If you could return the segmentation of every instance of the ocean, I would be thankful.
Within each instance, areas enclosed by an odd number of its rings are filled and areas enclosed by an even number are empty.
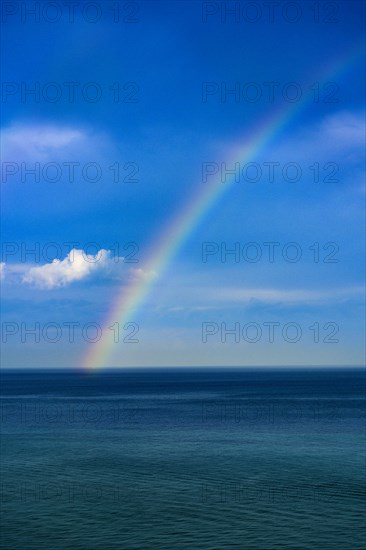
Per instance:
[[[352,550],[365,549],[365,370],[349,368],[228,369],[129,369],[91,373],[71,371],[3,371],[1,378],[1,468],[2,548],[9,550],[93,550],[247,549],[252,550],[290,549]]]

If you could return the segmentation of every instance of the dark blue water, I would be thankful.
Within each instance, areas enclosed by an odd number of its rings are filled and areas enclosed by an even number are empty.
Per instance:
[[[365,370],[348,368],[316,370],[133,370],[93,374],[62,372],[7,372],[2,374],[2,446],[1,489],[2,511],[2,547],[6,549],[96,549],[161,550],[182,549],[358,549],[365,548]]]

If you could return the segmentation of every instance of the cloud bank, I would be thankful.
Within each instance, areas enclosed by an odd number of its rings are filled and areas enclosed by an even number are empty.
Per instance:
[[[50,263],[35,267],[31,267],[21,280],[25,283],[31,284],[39,288],[47,289],[60,288],[89,277],[99,271],[104,270],[108,270],[115,262],[112,257],[110,251],[102,249],[95,255],[88,255],[82,250],[72,249],[64,260],[55,259]]]

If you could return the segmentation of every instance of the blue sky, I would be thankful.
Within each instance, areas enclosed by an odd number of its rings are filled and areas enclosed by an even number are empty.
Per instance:
[[[169,233],[174,220],[201,190],[203,163],[232,168],[233,151],[251,139],[257,126],[290,103],[285,99],[299,89],[307,104],[278,131],[264,149],[249,158],[237,157],[241,175],[192,230],[165,270],[156,265],[154,285],[130,321],[138,324],[138,343],[122,342],[114,344],[103,366],[362,364],[364,355],[364,114],[364,56],[360,47],[364,35],[365,3],[351,0],[332,3],[320,2],[316,17],[309,2],[280,2],[270,22],[266,2],[226,3],[239,11],[225,20],[225,2],[119,2],[120,21],[115,23],[109,2],[99,3],[100,19],[92,24],[93,11],[85,11],[89,2],[80,2],[72,23],[64,5],[57,1],[59,21],[52,24],[53,8],[40,12],[38,22],[15,1],[3,16],[2,157],[2,291],[3,365],[10,367],[80,367],[92,344],[82,337],[82,328],[89,324],[103,325],[120,292],[138,278],[150,277],[145,264],[163,230]],[[332,79],[320,80],[331,62],[356,49],[360,53]],[[222,342],[225,328],[241,330],[238,343],[232,335]],[[64,323],[75,323],[75,339],[71,343]],[[236,248],[241,258],[220,256],[222,250]],[[215,243],[205,263],[201,258],[207,243]],[[301,328],[301,339],[290,342],[294,326]],[[39,331],[40,342],[24,331],[33,326]],[[272,102],[268,94],[268,81],[277,83]],[[269,259],[267,242],[276,243],[273,261]],[[274,342],[269,342],[268,323],[275,323]],[[269,181],[268,163],[276,163],[273,181]],[[39,166],[39,181],[25,170]],[[243,326],[262,331],[258,341]],[[50,342],[57,326],[63,331],[57,342]],[[204,83],[211,83],[211,94],[203,98]],[[239,85],[240,97],[224,93]],[[39,97],[24,92],[38,86]],[[334,329],[338,342],[327,342]],[[254,92],[262,94],[258,101],[250,101]],[[298,261],[290,261],[294,252],[302,254]],[[40,254],[24,254],[25,249],[36,249]],[[261,175],[255,183],[254,169],[261,169]],[[282,331],[290,323],[288,340]],[[319,327],[319,342],[315,342],[315,327]],[[258,249],[262,258],[250,260]],[[207,327],[213,332],[202,342]],[[114,181],[117,163],[120,181]]]

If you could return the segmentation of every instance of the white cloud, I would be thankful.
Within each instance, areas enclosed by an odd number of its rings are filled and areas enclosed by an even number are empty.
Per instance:
[[[358,114],[346,111],[341,111],[324,119],[320,127],[322,138],[328,140],[330,144],[339,146],[343,148],[363,147],[365,143],[365,125],[364,116],[358,115]]]
[[[55,259],[50,263],[28,269],[23,277],[22,282],[31,284],[39,288],[46,289],[60,288],[89,277],[93,274],[101,270],[108,271],[115,263],[110,251],[102,249],[95,255],[86,254],[83,250],[72,249],[64,260]]]
[[[134,282],[145,281],[151,280],[157,278],[158,275],[156,271],[151,270],[147,271],[141,268],[131,268],[130,270],[130,274],[131,278]]]
[[[16,125],[3,129],[1,133],[2,153],[3,159],[10,161],[26,160],[39,161],[47,160],[49,156],[66,150],[70,146],[74,147],[81,144],[86,138],[85,133],[78,129],[65,127],[47,126],[28,126]]]
[[[362,296],[364,292],[364,287],[357,287],[341,288],[330,290],[286,289],[282,289],[266,288],[262,289],[250,288],[234,288],[221,288],[208,293],[207,297],[214,301],[237,302],[238,304],[249,303],[256,301],[268,304],[281,304],[290,305],[311,304],[329,302],[337,302],[357,296]]]
[[[12,263],[0,262],[0,280],[4,280],[6,271],[6,282],[11,285],[26,284],[41,289],[49,290],[68,286],[74,282],[94,278],[119,284],[135,285],[156,279],[157,273],[152,270],[147,270],[140,267],[127,267],[124,256],[115,256],[111,250],[101,249],[95,254],[88,254],[82,249],[72,249],[64,259],[55,259],[48,263],[41,265],[25,263]]]
[[[31,168],[33,164],[37,162],[41,164],[51,162],[76,162],[80,164],[93,161],[101,163],[118,158],[118,148],[105,132],[96,132],[89,128],[83,127],[52,124],[29,124],[18,122],[6,127],[2,128],[0,132],[2,162],[26,163],[26,168]]]
[[[352,166],[363,158],[365,143],[365,125],[363,113],[347,111],[339,111],[331,115],[325,117],[320,121],[302,129],[289,140],[284,141],[278,150],[280,156],[293,158],[307,162],[311,159],[327,162],[331,161],[339,163],[341,158],[348,166]]]

